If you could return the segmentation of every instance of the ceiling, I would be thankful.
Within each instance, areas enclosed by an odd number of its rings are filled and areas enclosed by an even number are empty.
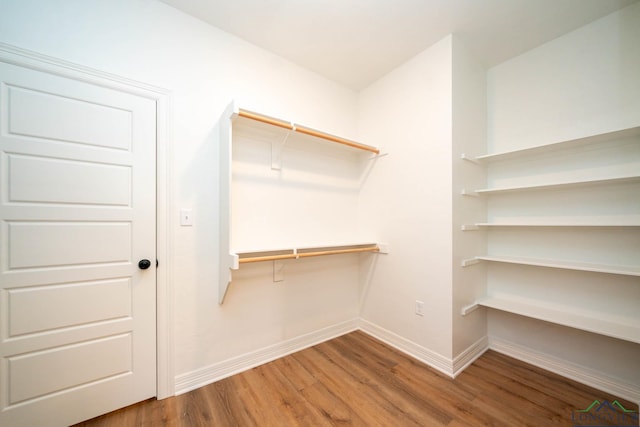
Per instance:
[[[488,67],[495,65],[639,0],[161,0],[161,1],[328,78],[354,90],[362,89],[410,58],[451,33],[458,34],[463,43]]]

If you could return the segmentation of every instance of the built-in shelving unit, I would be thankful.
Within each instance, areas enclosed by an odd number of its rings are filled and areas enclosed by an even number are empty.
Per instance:
[[[460,314],[467,315],[481,306],[633,342],[640,343],[640,310],[633,309],[640,301],[640,254],[634,236],[640,241],[640,126],[581,138],[473,157],[462,153],[461,158],[487,170],[488,187],[473,190],[461,189],[462,196],[487,197],[487,221],[460,225],[462,231],[487,233],[488,254],[478,254],[461,262],[462,268],[471,268],[478,263],[489,263],[485,296],[463,308]],[[562,295],[579,295],[581,298],[567,298],[567,303],[556,304],[544,295],[544,291],[536,291],[536,283],[551,286]],[[562,255],[553,248],[560,243],[565,247],[573,247],[573,253]],[[626,243],[620,245],[620,260],[611,251],[622,236]],[[525,269],[529,280],[518,280],[518,265]],[[589,291],[581,286],[585,277],[589,274]],[[598,239],[604,236],[607,244],[598,249]],[[594,288],[601,288],[606,295],[593,293]],[[599,304],[602,298],[607,298],[607,304]]]
[[[263,174],[252,178],[258,187],[263,181],[273,186],[287,178],[286,184],[281,185],[282,192],[295,191],[296,197],[300,197],[300,188],[319,186],[317,182],[309,183],[303,181],[314,174],[330,173],[335,170],[342,174],[334,179],[338,186],[358,175],[367,175],[360,170],[366,170],[374,160],[383,155],[378,148],[285,120],[239,108],[233,103],[227,107],[218,123],[218,140],[221,174],[219,191],[220,199],[220,272],[218,293],[220,305],[222,304],[232,279],[231,272],[244,264],[272,261],[299,260],[311,257],[363,253],[387,253],[386,245],[368,240],[348,244],[322,243],[313,240],[303,246],[298,244],[297,235],[295,245],[288,246],[281,243],[286,237],[279,237],[279,241],[265,248],[264,235],[256,245],[264,249],[254,250],[234,249],[232,232],[235,219],[232,210],[232,185],[234,154],[233,141],[239,138],[245,141],[270,144],[270,169],[278,175]],[[314,213],[310,207],[303,215],[296,217],[296,222],[310,221],[308,227],[316,227]],[[261,217],[265,221],[263,226],[269,229],[286,226],[286,221],[277,221],[276,225]],[[286,159],[297,162],[291,171],[286,171]],[[353,173],[344,171],[352,165],[365,165]],[[336,168],[326,164],[327,158],[340,166]],[[324,192],[332,185],[322,182]],[[249,162],[259,162],[256,157],[249,156]],[[256,211],[248,215],[255,218],[260,213]],[[329,229],[327,233],[330,243],[333,239]],[[256,189],[260,199],[265,194]],[[281,235],[293,232],[283,229]],[[314,155],[322,159],[314,163]],[[271,206],[279,207],[274,200]],[[253,245],[244,241],[244,246]],[[295,181],[295,177],[300,177],[301,181]],[[255,164],[248,167],[255,169]]]

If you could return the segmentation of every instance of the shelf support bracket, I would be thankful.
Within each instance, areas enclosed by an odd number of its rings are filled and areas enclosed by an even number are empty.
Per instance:
[[[481,306],[476,303],[469,305],[461,308],[461,315],[464,316],[465,316],[476,310]]]
[[[480,262],[480,260],[476,258],[470,258],[472,259],[468,259],[462,260],[461,265],[463,267],[471,266]]]
[[[480,163],[476,158],[468,156],[467,154],[463,153],[461,153],[460,158],[463,160],[465,160],[474,164],[479,165]]]
[[[285,264],[283,260],[274,260],[273,263],[273,282],[280,282],[284,281],[284,268]]]
[[[461,230],[464,231],[477,231],[481,228],[476,225],[470,224],[465,224],[461,225]]]
[[[380,152],[380,153],[372,155],[368,160],[376,160],[379,158],[384,157],[389,155],[389,153],[387,152]]]
[[[281,141],[272,142],[271,149],[271,169],[274,170],[278,170],[278,171],[282,169],[282,153],[287,140],[291,132],[291,131],[286,132],[286,133]]]
[[[461,190],[461,194],[462,196],[475,197],[479,197],[479,195],[477,192],[468,190],[467,189],[463,189]]]

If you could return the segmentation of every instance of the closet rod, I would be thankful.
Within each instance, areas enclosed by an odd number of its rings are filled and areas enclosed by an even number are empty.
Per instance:
[[[375,154],[380,154],[380,150],[374,147],[363,144],[319,131],[303,126],[296,124],[294,125],[288,122],[245,110],[239,108],[238,112],[238,116],[250,119],[275,126],[301,133],[358,149],[371,152]]]
[[[240,109],[238,112],[239,116],[272,125],[284,128],[290,130],[294,130],[294,126],[290,123],[282,120],[272,118],[255,113],[249,112],[250,111]]]
[[[369,146],[335,136],[331,135],[321,132],[305,127],[296,124],[294,130],[297,132],[320,138],[333,142],[348,146],[362,150],[371,152],[375,154],[379,154],[380,150],[374,147]]]
[[[376,245],[367,247],[344,249],[334,249],[308,252],[273,255],[269,255],[243,258],[238,259],[240,264],[258,262],[291,259],[295,259],[309,257],[321,256],[352,253],[375,252],[379,252],[380,248]]]

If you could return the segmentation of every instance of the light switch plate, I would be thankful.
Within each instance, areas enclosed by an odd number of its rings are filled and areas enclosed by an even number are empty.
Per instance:
[[[180,212],[180,225],[183,226],[193,226],[193,216],[192,209],[187,209],[183,208]]]

